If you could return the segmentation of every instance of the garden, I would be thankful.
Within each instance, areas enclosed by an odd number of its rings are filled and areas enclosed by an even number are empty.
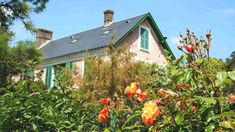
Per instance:
[[[35,47],[35,42],[31,41],[20,41],[14,47],[8,46],[14,34],[10,31],[7,24],[3,27],[1,24],[0,37],[0,123],[0,131],[79,131],[103,131],[107,132],[136,131],[151,131],[155,132],[162,131],[204,131],[209,132],[218,131],[235,131],[235,72],[234,57],[224,61],[210,56],[210,52],[212,45],[212,34],[209,30],[204,37],[199,37],[192,31],[187,29],[185,33],[179,35],[180,43],[177,47],[182,54],[181,57],[175,59],[166,52],[168,63],[165,67],[155,64],[138,61],[134,61],[135,54],[131,53],[127,47],[115,48],[111,39],[107,52],[108,58],[96,57],[86,59],[87,66],[84,75],[76,74],[68,68],[59,67],[55,72],[56,76],[54,81],[56,85],[50,89],[42,82],[42,71],[40,71],[40,66],[43,62],[41,53]],[[38,12],[43,11],[45,4],[40,6],[34,3]],[[24,24],[28,30],[33,31],[31,22]],[[30,13],[25,4],[23,10],[25,14]],[[16,14],[16,17],[8,21],[13,21],[19,18]]]

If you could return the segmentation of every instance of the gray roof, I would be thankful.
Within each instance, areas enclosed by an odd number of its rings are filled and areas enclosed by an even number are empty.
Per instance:
[[[114,43],[118,42],[123,36],[144,18],[147,14],[143,14],[143,15],[138,16],[124,20],[117,22],[112,23],[110,26],[106,27],[103,26],[89,30],[72,35],[59,39],[51,41],[40,49],[41,50],[43,54],[44,60],[53,58],[66,55],[80,52],[88,50],[95,49],[108,46],[108,44],[109,44],[114,31],[115,37]]]

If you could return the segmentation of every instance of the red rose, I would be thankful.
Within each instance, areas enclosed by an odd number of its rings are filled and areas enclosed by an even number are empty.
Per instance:
[[[106,108],[102,109],[99,113],[98,118],[99,122],[104,123],[102,124],[106,124],[108,122],[109,118],[109,109]]]
[[[103,99],[102,100],[102,104],[106,106],[107,105],[109,105],[109,98],[105,98]]]
[[[194,47],[191,45],[185,45],[184,47],[187,51],[191,53],[192,51],[193,53]]]

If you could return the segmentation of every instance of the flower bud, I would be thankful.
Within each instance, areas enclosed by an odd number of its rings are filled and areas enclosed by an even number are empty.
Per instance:
[[[182,46],[178,45],[177,48],[182,51]]]

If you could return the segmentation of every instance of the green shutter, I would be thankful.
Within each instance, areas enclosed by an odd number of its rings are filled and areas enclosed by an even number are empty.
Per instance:
[[[46,69],[46,73],[45,82],[46,86],[50,88],[51,87],[52,73],[52,66],[47,66]]]
[[[147,29],[143,28],[141,28],[141,48],[144,49],[148,50],[149,48],[149,33]]]
[[[145,46],[145,39],[144,30],[145,29],[141,28],[141,48],[143,48],[144,50]]]
[[[147,49],[148,51],[149,47],[149,34],[148,30],[144,30],[146,31],[145,34],[145,49]]]
[[[45,83],[48,88],[52,88],[54,85],[54,81],[55,75],[54,74],[54,70],[53,66],[47,66],[46,68],[46,72]]]
[[[68,61],[70,62],[66,62],[66,66],[69,70],[74,71],[74,62],[72,61]]]

